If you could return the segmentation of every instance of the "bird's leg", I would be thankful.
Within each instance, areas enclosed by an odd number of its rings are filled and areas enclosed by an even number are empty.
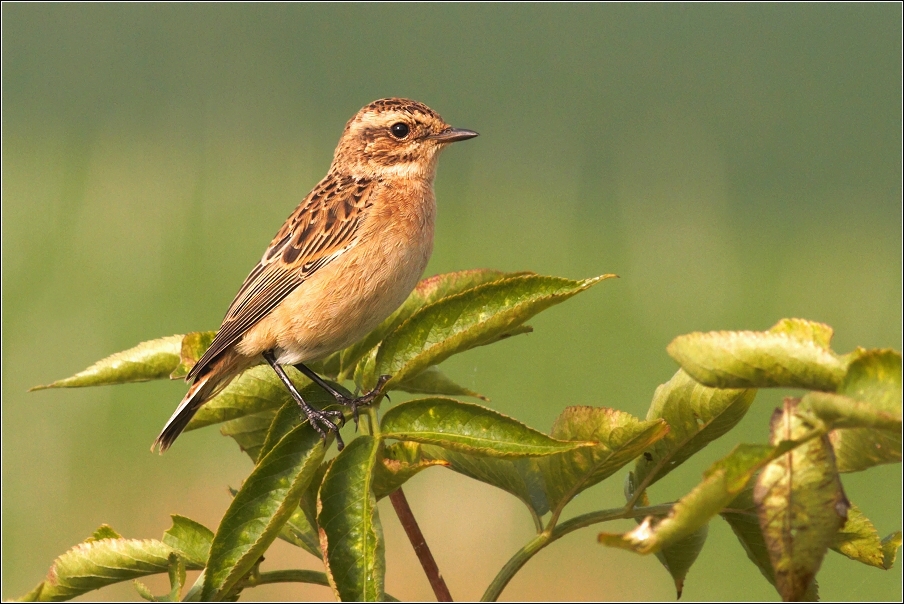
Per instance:
[[[386,382],[390,379],[390,375],[383,375],[379,378],[375,387],[369,392],[359,397],[353,398],[349,398],[339,392],[303,363],[299,363],[294,365],[299,371],[305,375],[335,398],[336,402],[351,408],[356,426],[358,423],[358,411],[359,407],[367,406],[373,403],[376,398],[381,394],[382,389]]]
[[[312,425],[322,438],[326,439],[328,432],[333,431],[336,437],[337,447],[340,452],[344,447],[344,443],[339,433],[339,426],[332,419],[340,420],[344,417],[340,411],[321,411],[314,408],[306,402],[297,390],[281,366],[277,363],[272,351],[266,351],[262,355],[266,362],[271,366],[305,414]]]

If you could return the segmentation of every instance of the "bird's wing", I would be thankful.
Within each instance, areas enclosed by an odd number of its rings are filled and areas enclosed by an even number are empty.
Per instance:
[[[251,271],[232,303],[221,326],[210,347],[187,375],[187,380],[197,376],[211,360],[241,338],[249,329],[270,312],[287,296],[315,272],[354,246],[356,233],[372,202],[371,197],[375,183],[370,180],[328,175],[308,196],[287,220],[267,249],[259,264]]]

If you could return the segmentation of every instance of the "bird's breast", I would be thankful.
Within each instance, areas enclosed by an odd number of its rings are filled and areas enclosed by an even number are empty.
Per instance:
[[[334,260],[316,272],[246,334],[238,348],[239,352],[250,356],[276,348],[278,363],[289,364],[319,359],[345,347],[362,338],[401,305],[417,284],[432,254],[435,211],[432,183],[396,185],[389,183],[374,192],[374,200],[349,248]]]

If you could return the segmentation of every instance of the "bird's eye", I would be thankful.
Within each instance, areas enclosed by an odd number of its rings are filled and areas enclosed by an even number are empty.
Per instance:
[[[394,123],[390,128],[391,133],[394,137],[401,140],[407,137],[410,131],[410,129],[408,125],[402,122]]]

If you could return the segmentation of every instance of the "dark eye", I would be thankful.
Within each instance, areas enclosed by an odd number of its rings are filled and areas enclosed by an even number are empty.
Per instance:
[[[404,123],[400,122],[394,124],[389,128],[393,136],[398,139],[403,139],[409,135],[410,129],[408,125]]]

